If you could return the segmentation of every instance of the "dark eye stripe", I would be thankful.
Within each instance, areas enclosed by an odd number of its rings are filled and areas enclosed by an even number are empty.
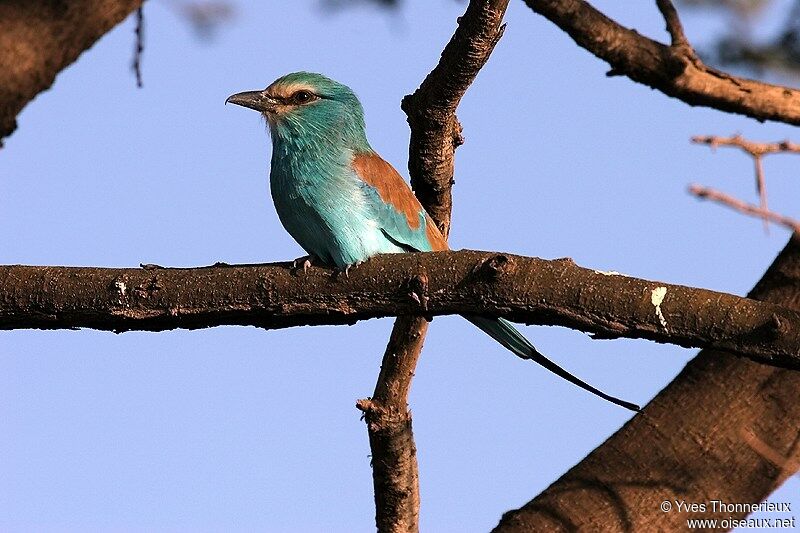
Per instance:
[[[283,104],[292,104],[295,97],[297,93],[293,93],[292,95],[288,96],[274,96],[273,98],[279,101]],[[313,92],[308,90],[303,90],[310,95],[312,99],[316,98],[319,99],[334,100],[334,98],[330,96]]]

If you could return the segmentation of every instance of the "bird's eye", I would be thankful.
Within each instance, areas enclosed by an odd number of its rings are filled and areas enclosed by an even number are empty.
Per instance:
[[[299,90],[293,94],[291,98],[293,103],[301,105],[309,102],[314,99],[314,95],[310,92],[306,90]]]

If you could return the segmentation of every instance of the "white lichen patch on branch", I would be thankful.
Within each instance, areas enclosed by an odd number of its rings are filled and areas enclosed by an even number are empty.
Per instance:
[[[665,318],[661,309],[661,305],[667,293],[667,287],[661,286],[652,290],[651,295],[651,303],[655,308],[655,312],[663,328],[667,331],[667,322]]]
[[[122,305],[126,297],[127,286],[124,282],[120,280],[115,280],[114,285],[119,294],[118,304]]]
[[[593,270],[594,273],[603,275],[608,276],[625,276],[625,274],[620,273],[616,271],[607,271]]]

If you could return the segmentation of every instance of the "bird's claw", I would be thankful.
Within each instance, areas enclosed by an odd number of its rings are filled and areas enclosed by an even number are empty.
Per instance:
[[[312,255],[308,255],[295,259],[292,263],[292,269],[297,270],[301,265],[303,270],[303,274],[306,274],[309,267],[310,267],[316,262],[318,262],[318,258]]]
[[[339,272],[344,274],[346,278],[350,279],[349,278],[349,271],[356,268],[365,262],[363,261],[357,261],[355,262],[347,265],[342,269]]]

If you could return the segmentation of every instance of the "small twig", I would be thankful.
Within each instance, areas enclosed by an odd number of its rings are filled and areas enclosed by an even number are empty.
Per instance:
[[[709,145],[713,150],[720,146],[730,146],[739,148],[751,156],[754,161],[756,189],[759,199],[759,210],[765,213],[769,212],[765,176],[763,168],[763,156],[774,153],[800,153],[800,146],[787,140],[771,143],[752,142],[744,138],[739,134],[729,137],[707,136],[695,136],[691,138],[692,143]],[[769,220],[768,216],[762,216],[764,227],[767,232]]]
[[[677,12],[671,0],[656,0],[656,4],[664,19],[666,24],[666,29],[669,33],[671,38],[671,46],[675,48],[683,48],[694,56],[694,52],[685,34]]]
[[[704,144],[714,148],[721,146],[729,146],[738,147],[753,157],[775,153],[800,153],[800,144],[793,143],[787,140],[776,142],[754,142],[743,138],[739,133],[730,137],[710,136],[695,136],[691,138],[692,142],[698,144]]]
[[[784,226],[794,231],[800,231],[800,221],[796,220],[739,200],[716,190],[698,185],[692,185],[688,188],[690,193],[702,199],[710,199],[746,214],[759,217]]]
[[[756,189],[759,199],[759,208],[763,211],[768,211],[766,187],[765,178],[763,169],[762,156],[761,154],[753,156],[755,168],[756,182]],[[769,233],[769,219],[762,217],[765,232]]]
[[[135,74],[136,78],[137,87],[142,89],[143,85],[141,67],[141,59],[144,48],[143,39],[143,27],[144,23],[143,10],[143,6],[136,10],[135,41],[134,55],[131,67]]]

